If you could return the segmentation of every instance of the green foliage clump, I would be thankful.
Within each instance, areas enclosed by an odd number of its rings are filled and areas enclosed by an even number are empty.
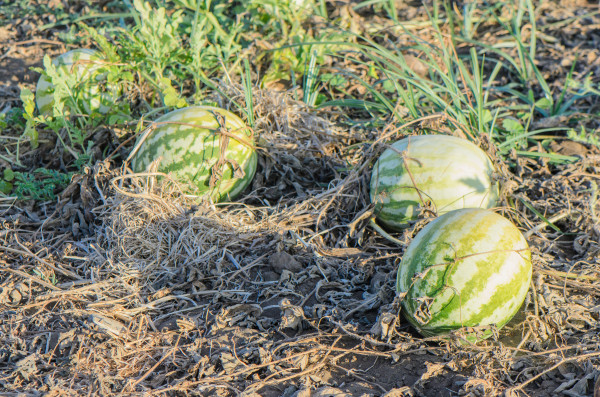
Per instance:
[[[0,175],[0,196],[12,196],[20,200],[30,200],[42,201],[53,200],[56,198],[56,194],[63,190],[69,184],[71,179],[74,174],[73,172],[66,173],[51,169],[39,168],[29,172],[22,172],[14,171],[7,167]]]

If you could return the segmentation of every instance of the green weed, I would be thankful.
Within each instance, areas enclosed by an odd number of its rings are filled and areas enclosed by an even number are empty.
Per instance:
[[[597,134],[593,133],[588,133],[585,128],[586,127],[581,126],[578,133],[575,129],[569,129],[567,132],[567,137],[572,140],[578,142],[589,144],[600,147],[600,138]]]
[[[248,60],[244,58],[244,73],[240,76],[242,76],[242,83],[244,90],[246,105],[246,109],[245,109],[249,125],[252,129],[254,126],[254,107],[252,91],[252,86],[250,70],[250,66]]]
[[[73,67],[57,67],[49,57],[45,55],[44,62],[44,69],[35,69],[52,84],[51,94],[53,99],[51,107],[51,113],[36,114],[35,95],[27,89],[21,91],[21,100],[23,104],[23,117],[26,122],[22,137],[30,142],[33,148],[37,147],[38,137],[38,128],[46,127],[53,131],[65,150],[72,155],[76,163],[83,164],[85,159],[91,159],[90,152],[94,143],[89,140],[89,132],[101,124],[113,124],[130,119],[128,103],[119,100],[124,82],[132,79],[131,73],[122,73],[118,66],[108,61],[91,72],[82,74],[73,71]],[[107,109],[93,107],[90,103],[97,100]],[[67,136],[62,138],[65,131]]]
[[[321,106],[337,106],[362,109],[370,114],[373,122],[391,117],[398,125],[434,114],[442,114],[448,127],[461,130],[473,139],[485,133],[496,140],[503,155],[516,148],[524,156],[548,157],[552,162],[573,161],[574,157],[527,151],[532,136],[548,130],[529,131],[535,117],[548,117],[573,114],[579,100],[600,94],[590,75],[581,81],[573,78],[574,64],[568,74],[560,93],[553,92],[534,61],[537,53],[537,28],[533,2],[529,0],[517,0],[513,2],[498,3],[480,11],[476,2],[465,4],[462,14],[457,14],[447,1],[442,8],[436,1],[429,11],[428,29],[433,33],[427,41],[405,24],[398,26],[404,36],[412,40],[413,45],[400,47],[390,41],[359,36],[359,43],[348,45],[363,55],[362,59],[355,61],[357,65],[370,70],[367,77],[342,71],[341,76],[365,87],[368,94],[361,98],[347,98],[324,102]],[[474,39],[479,26],[489,17],[509,33],[495,45],[485,44]],[[500,86],[498,76],[516,77]],[[514,47],[516,56],[512,57],[502,48]],[[358,5],[362,6],[383,3],[369,0]],[[497,15],[501,11],[510,17]]]
[[[401,104],[408,112],[411,118],[415,119],[440,112],[445,114],[450,124],[455,128],[459,128],[473,138],[483,133],[493,134],[492,128],[494,119],[493,108],[489,93],[491,82],[498,71],[497,64],[487,81],[484,76],[484,61],[480,61],[474,49],[466,56],[459,55],[454,47],[455,39],[447,43],[436,21],[432,20],[432,24],[438,44],[424,42],[409,30],[405,32],[416,43],[410,48],[389,48],[374,41],[361,38],[368,44],[362,45],[355,45],[367,58],[363,65],[373,66],[376,78],[372,84],[357,76],[351,76],[365,86],[372,95],[372,101],[382,106],[402,124],[406,116],[399,112],[397,104]],[[418,60],[404,56],[410,50],[423,55]],[[413,65],[420,62],[428,72],[424,75]],[[365,100],[365,108],[377,109],[379,106],[370,106]],[[388,89],[384,91],[377,87],[387,85]],[[396,91],[391,94],[384,94],[392,88]]]
[[[2,178],[0,178],[0,193],[7,195],[11,193],[13,188],[13,182],[15,178],[14,172],[10,169],[6,168],[3,172]]]
[[[317,85],[318,79],[319,68],[317,65],[317,53],[318,52],[314,51],[311,56],[308,66],[304,75],[303,84],[303,101],[308,105],[312,107],[316,105],[318,94],[318,89]]]
[[[13,186],[14,184],[13,194],[19,199],[30,199],[40,201],[54,200],[57,193],[63,190],[69,183],[73,173],[64,173],[54,170],[39,168],[31,172],[13,172]]]

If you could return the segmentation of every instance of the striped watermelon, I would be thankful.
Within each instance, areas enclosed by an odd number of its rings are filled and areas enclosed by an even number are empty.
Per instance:
[[[143,172],[156,159],[161,158],[158,170],[166,173],[170,172],[175,179],[188,186],[187,193],[200,196],[209,195],[214,201],[231,200],[238,196],[252,181],[257,167],[257,156],[254,145],[252,132],[241,119],[232,113],[220,108],[204,106],[196,106],[175,110],[157,119],[155,125],[148,135],[143,135],[138,141],[132,153],[132,169],[136,172]],[[225,127],[220,129],[220,122]]]
[[[110,110],[120,94],[119,88],[113,85],[106,85],[107,70],[102,61],[102,56],[100,52],[90,49],[76,49],[61,55],[52,61],[58,72],[66,77],[67,81],[72,80],[74,84],[69,87],[67,106],[70,111],[92,114],[93,112],[106,113]],[[40,114],[51,116],[53,111],[55,88],[50,78],[46,75],[42,75],[38,81],[36,89],[36,103]]]
[[[417,218],[423,203],[430,202],[437,215],[456,209],[465,208],[491,208],[496,205],[498,198],[498,185],[493,179],[494,167],[486,153],[470,142],[453,136],[437,135],[409,136],[394,143],[383,152],[373,168],[370,187],[371,202],[376,205],[375,211],[378,220],[390,229],[399,230],[407,226],[409,221]]]
[[[524,236],[510,221],[500,215],[485,209],[461,209],[449,212],[432,221],[416,235],[405,252],[397,273],[397,291],[406,294],[402,302],[404,313],[410,323],[426,336],[440,335],[464,327],[482,327],[475,330],[463,330],[467,341],[474,342],[492,335],[491,325],[501,328],[514,316],[523,302],[528,291],[532,275],[531,254]]]

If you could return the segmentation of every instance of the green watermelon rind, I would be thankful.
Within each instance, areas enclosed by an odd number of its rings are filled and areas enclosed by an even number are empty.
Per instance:
[[[493,164],[485,152],[467,140],[451,136],[441,135],[423,135],[404,138],[394,143],[384,151],[373,167],[370,188],[371,202],[375,204],[375,213],[378,221],[391,230],[400,230],[408,226],[409,221],[417,219],[423,203],[430,201],[437,215],[443,214],[449,211],[462,208],[492,208],[496,206],[499,194],[498,183],[494,181],[493,175],[495,171]]]
[[[198,196],[209,196],[215,202],[235,199],[246,189],[253,179],[257,166],[257,155],[253,146],[252,133],[241,119],[229,111],[215,107],[205,106],[192,106],[170,112],[156,120],[156,128],[143,141],[136,144],[137,151],[132,158],[132,170],[137,173],[144,172],[151,163],[160,157],[158,171],[170,174],[179,182],[186,186],[186,193]],[[220,140],[224,136],[216,133],[219,127],[215,112],[224,117],[226,129],[230,135],[225,158],[236,162],[243,171],[244,177],[234,178],[232,165],[228,164],[223,165],[223,175],[213,187],[209,186],[212,169],[220,156]]]
[[[491,211],[482,209],[462,209],[452,211],[435,219],[417,234],[404,253],[397,275],[397,291],[405,294],[401,305],[408,321],[424,336],[444,335],[451,331],[464,330],[465,340],[473,343],[491,336],[494,328],[499,330],[518,312],[528,292],[532,275],[531,255],[527,242],[521,232],[507,219]],[[465,327],[484,328],[480,333],[468,331]]]

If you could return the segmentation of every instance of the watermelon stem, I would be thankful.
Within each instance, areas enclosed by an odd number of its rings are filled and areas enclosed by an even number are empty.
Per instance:
[[[407,245],[406,243],[399,240],[393,237],[385,231],[376,223],[375,218],[376,217],[372,217],[369,221],[369,225],[385,238],[387,240],[403,247]]]

